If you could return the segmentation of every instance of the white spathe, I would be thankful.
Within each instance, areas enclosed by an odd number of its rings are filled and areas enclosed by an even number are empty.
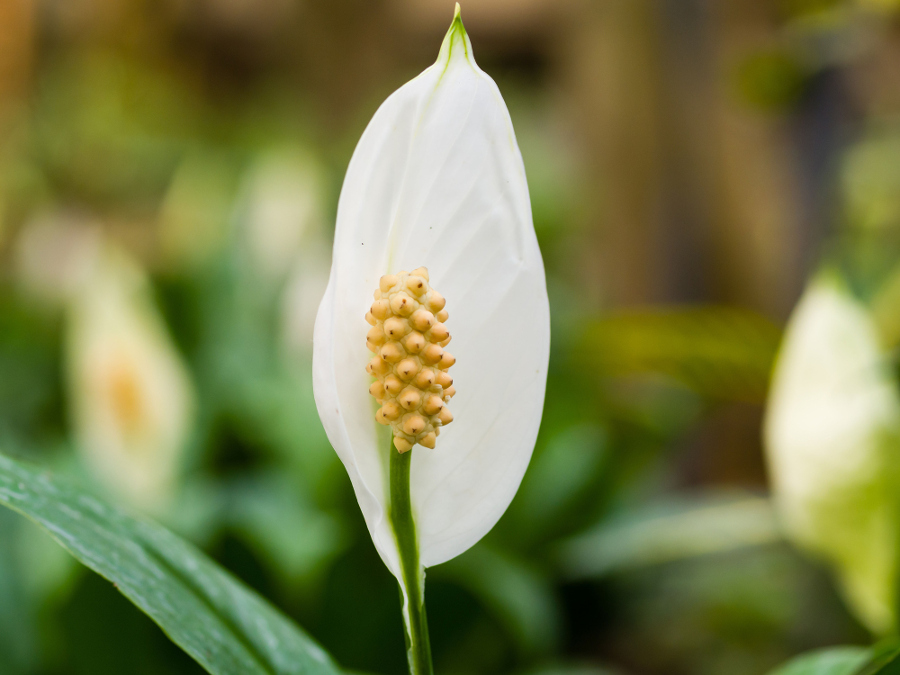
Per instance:
[[[142,510],[160,512],[167,506],[178,478],[184,448],[194,409],[194,390],[188,374],[150,297],[149,285],[143,271],[119,253],[106,250],[96,259],[93,273],[75,293],[70,304],[67,331],[67,370],[72,420],[79,447],[88,465],[110,489]]]
[[[900,403],[887,357],[880,350],[877,331],[866,308],[853,298],[836,277],[824,276],[812,282],[792,315],[775,371],[767,410],[764,432],[773,492],[788,534],[798,543],[832,563],[851,607],[874,633],[885,633],[894,627],[900,530]]]
[[[374,543],[389,569],[399,577],[397,548],[388,518],[390,434],[375,422],[376,403],[367,391],[372,380],[364,368],[371,356],[364,343],[369,326],[364,319],[381,275],[427,266],[433,287],[446,297],[455,366],[451,371],[457,393],[450,405],[455,421],[443,430],[433,451],[417,445],[412,451],[411,492],[422,566],[437,565],[467,550],[492,528],[511,502],[529,463],[541,419],[549,355],[549,309],[543,265],[533,226],[525,172],[508,111],[495,83],[477,65],[457,11],[436,63],[390,96],[377,111],[358,144],[347,171],[339,203],[330,280],[317,316],[314,340],[314,386],[318,410],[330,440],[347,469]]]

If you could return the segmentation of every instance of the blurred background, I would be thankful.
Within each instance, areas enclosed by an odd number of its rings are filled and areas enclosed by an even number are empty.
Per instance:
[[[789,318],[808,285],[824,275],[848,310],[832,323],[859,327],[880,374],[878,419],[856,416],[830,452],[866,458],[870,470],[853,486],[861,523],[878,495],[900,492],[867,484],[898,466],[896,368],[900,313],[900,3],[890,0],[468,0],[461,9],[480,66],[496,80],[508,104],[528,173],[536,228],[547,268],[553,318],[551,369],[542,428],[529,472],[507,514],[484,540],[459,558],[428,571],[429,620],[437,672],[608,675],[762,675],[792,655],[820,646],[869,643],[896,630],[896,617],[859,600],[861,585],[894,605],[896,510],[879,502],[886,525],[878,539],[884,582],[843,554],[859,542],[822,540],[804,516],[830,484],[800,462],[797,479],[772,480],[772,469],[806,437],[778,432],[799,415],[827,437],[830,417],[804,408],[844,349],[798,345],[790,353],[815,355],[779,402],[777,429],[763,434],[773,406],[770,379]],[[347,478],[317,419],[310,382],[312,323],[327,277],[337,196],[354,145],[382,99],[433,62],[454,9],[450,0],[1,0],[0,5],[0,449],[65,473],[132,510],[152,516],[188,538],[300,623],[347,668],[387,675],[406,671],[397,586],[375,552]],[[88,572],[25,520],[6,512],[0,514],[0,671],[6,675],[188,674],[202,671],[107,582]],[[813,341],[828,338],[828,321],[802,332]]]

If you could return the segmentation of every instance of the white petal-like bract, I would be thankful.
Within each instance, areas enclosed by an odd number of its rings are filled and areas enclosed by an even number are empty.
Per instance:
[[[868,311],[834,278],[826,277],[813,281],[792,316],[774,375],[765,424],[765,439],[773,492],[788,534],[801,545],[833,564],[851,607],[875,633],[884,633],[895,627],[900,517],[900,405],[888,360],[879,348],[878,334]]]
[[[387,518],[390,433],[375,422],[376,403],[367,391],[372,380],[364,369],[369,358],[364,317],[382,275],[425,266],[434,287],[447,299],[453,353],[458,360],[451,373],[458,393],[451,404],[455,422],[443,430],[433,451],[417,445],[413,450],[410,487],[423,567],[441,563],[468,549],[495,525],[517,491],[533,450],[542,412],[549,353],[549,310],[543,265],[534,230],[524,168],[507,108],[494,81],[475,65],[471,45],[457,15],[443,43],[437,62],[384,101],[365,131],[349,164],[339,204],[329,285],[317,316],[314,343],[314,384],[318,409],[330,440],[347,469],[374,542],[389,568],[398,575],[396,544]]]

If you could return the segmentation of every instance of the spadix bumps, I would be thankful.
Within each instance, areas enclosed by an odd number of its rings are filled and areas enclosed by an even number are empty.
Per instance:
[[[447,370],[455,363],[455,358],[444,349],[452,338],[444,324],[448,318],[444,298],[430,287],[427,268],[421,267],[410,273],[403,271],[396,275],[383,275],[374,296],[375,300],[366,316],[366,321],[372,326],[366,337],[367,348],[375,355],[366,366],[366,371],[377,378],[368,391],[381,405],[376,414],[376,419],[380,424],[392,426],[394,445],[401,453],[410,450],[417,443],[429,448],[434,448],[441,426],[449,424],[454,418],[446,405],[456,392]]]

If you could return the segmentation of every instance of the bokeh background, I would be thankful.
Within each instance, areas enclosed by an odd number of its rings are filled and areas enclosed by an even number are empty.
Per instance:
[[[553,317],[553,344],[546,406],[538,446],[520,492],[497,527],[468,553],[428,572],[427,596],[436,669],[447,674],[761,675],[794,654],[829,644],[869,644],[874,637],[854,615],[827,564],[786,542],[771,500],[761,431],[771,374],[785,324],[809,280],[827,263],[874,318],[890,363],[900,335],[900,3],[887,0],[468,0],[461,9],[480,66],[496,80],[508,104],[528,173],[536,228],[546,264]],[[1,0],[0,5],[0,449],[64,473],[187,537],[300,623],[347,668],[388,675],[405,671],[405,654],[397,588],[370,541],[345,472],[327,442],[315,412],[310,379],[312,323],[330,265],[330,240],[342,177],[357,139],[382,99],[434,61],[454,5],[444,0]],[[26,520],[0,512],[0,671],[6,675],[188,674],[202,671],[108,583],[83,569]]]

